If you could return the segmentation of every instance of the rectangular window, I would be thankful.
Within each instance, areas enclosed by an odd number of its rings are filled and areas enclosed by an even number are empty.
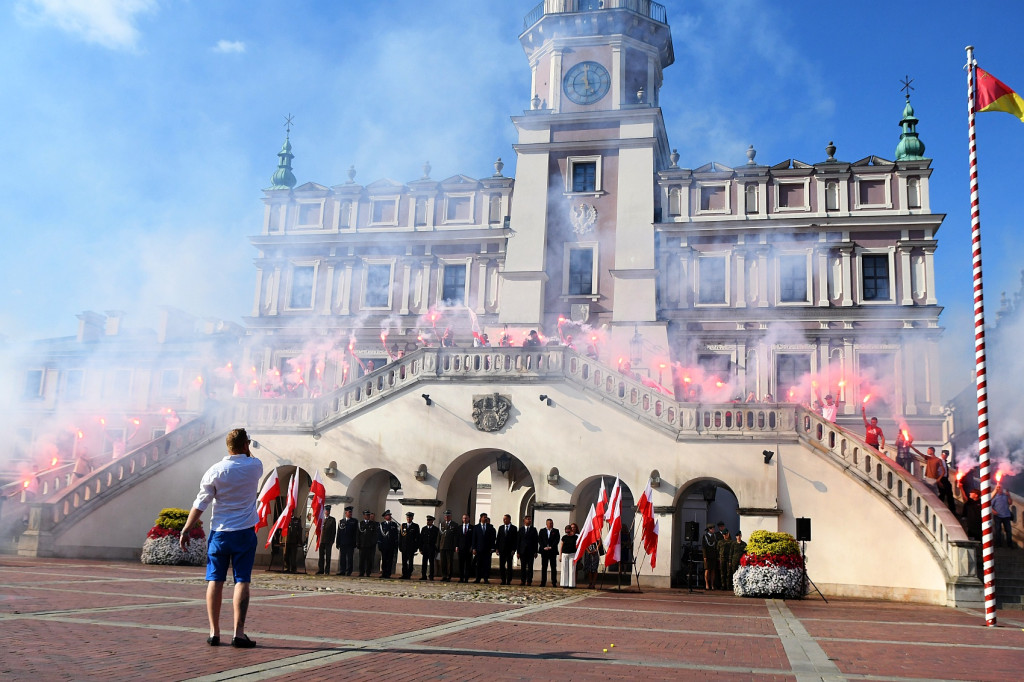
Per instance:
[[[758,211],[758,188],[756,184],[752,183],[748,183],[745,187],[744,193],[745,195],[745,214],[756,214]]]
[[[350,201],[344,201],[340,203],[339,212],[339,228],[346,228],[350,227],[352,204]]]
[[[779,302],[807,302],[807,257],[802,255],[779,256]]]
[[[698,261],[698,304],[726,304],[726,259],[722,257],[700,257]]]
[[[396,201],[392,199],[371,200],[371,218],[373,223],[380,224],[394,224],[396,215]]]
[[[802,378],[810,374],[810,356],[805,354],[777,354],[776,359],[776,379],[777,393],[776,398],[780,401],[788,401],[794,399],[800,388]]]
[[[908,208],[921,208],[920,185],[920,181],[918,177],[913,177],[908,180],[907,186],[908,194]]]
[[[421,197],[416,199],[415,207],[414,224],[416,226],[423,226],[427,224],[426,216],[427,198]]]
[[[594,291],[593,271],[594,267],[594,250],[590,248],[571,248],[569,254],[568,295],[592,295]]]
[[[165,369],[161,372],[160,389],[160,396],[166,398],[178,396],[180,391],[180,370],[174,369]]]
[[[364,296],[364,307],[375,308],[388,308],[390,300],[391,272],[391,264],[368,264],[366,272],[366,290]]]
[[[462,196],[460,197],[447,197],[446,221],[451,222],[465,222],[471,220],[471,216],[470,212],[471,206],[471,197]]]
[[[804,185],[802,184],[789,183],[791,184],[780,184],[778,188],[779,196],[779,204],[780,208],[803,208],[805,204],[804,197]]]
[[[491,224],[500,223],[502,218],[501,211],[501,195],[497,194],[492,194],[489,199],[488,222]]]
[[[65,399],[70,400],[82,399],[84,388],[84,371],[79,369],[74,370],[68,370],[65,377],[64,394]]]
[[[30,370],[26,372],[23,396],[25,400],[33,400],[43,398],[43,390],[44,370],[39,369],[37,370]]]
[[[126,399],[130,397],[131,379],[131,370],[124,369],[110,371],[106,377],[107,382],[104,388],[104,397],[115,399]]]
[[[467,268],[463,265],[445,265],[443,279],[442,300],[449,304],[463,303],[465,298],[466,278]]]
[[[890,300],[889,267],[889,260],[887,255],[864,255],[861,257],[862,263],[863,285],[863,300],[868,301]]]
[[[596,191],[597,166],[596,162],[591,161],[589,162],[577,162],[572,165],[572,192],[589,192]]]
[[[727,188],[722,186],[708,186],[700,188],[700,206],[702,211],[723,211],[727,209],[726,196]]]
[[[831,181],[827,181],[825,186],[826,204],[826,210],[832,211],[839,210],[839,183],[833,180]]]
[[[315,274],[315,270],[314,266],[296,266],[292,267],[291,287],[288,306],[292,309],[308,309],[312,308],[313,302],[313,289]]]
[[[731,356],[719,353],[713,353],[711,354],[702,354],[697,356],[697,364],[703,371],[706,378],[727,382],[731,379],[732,373],[732,367]]]
[[[298,225],[303,226],[320,226],[321,207],[320,204],[307,204],[299,204]]]
[[[886,203],[885,180],[863,180],[859,181],[860,205],[884,206]]]

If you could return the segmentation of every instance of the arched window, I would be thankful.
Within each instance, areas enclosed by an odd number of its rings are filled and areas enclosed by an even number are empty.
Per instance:
[[[921,208],[920,189],[920,179],[916,177],[913,177],[908,180],[907,188],[908,196],[908,208]]]
[[[757,185],[754,183],[747,183],[744,191],[745,199],[745,210],[746,214],[756,214],[758,211],[758,196]]]
[[[834,180],[827,181],[825,186],[826,210],[839,210],[839,183]]]

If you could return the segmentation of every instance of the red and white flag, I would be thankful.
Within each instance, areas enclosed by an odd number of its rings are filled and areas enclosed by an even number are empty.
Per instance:
[[[319,469],[317,469],[314,474],[311,485],[310,492],[312,499],[311,508],[313,519],[315,525],[316,547],[319,550],[321,537],[322,525],[326,515],[325,508],[325,488],[321,478]]]
[[[269,547],[276,532],[280,529],[282,541],[287,538],[288,528],[292,514],[297,505],[298,476],[294,474],[289,482],[285,508],[268,533],[268,538],[264,548]]]
[[[609,528],[608,538],[605,544],[607,551],[605,558],[605,567],[616,564],[620,561],[621,553],[621,485],[617,476],[612,489],[608,514]]]
[[[259,519],[255,527],[256,531],[269,525],[269,517],[273,503],[280,496],[280,483],[276,467],[265,482],[257,498],[257,511]]]
[[[596,524],[596,515],[595,506],[592,504],[578,540],[576,553],[572,562],[577,563],[591,544],[601,541],[601,527]]]
[[[651,533],[644,537],[644,541],[645,551],[649,554],[651,567],[653,569],[655,568],[656,562],[658,543],[658,538],[660,530],[660,521],[655,521]]]
[[[607,492],[602,476],[600,487],[598,493],[598,498],[595,507],[595,527],[602,531],[606,520],[605,516],[609,501]]]
[[[651,557],[652,569],[655,565],[659,525],[653,518],[653,493],[651,484],[649,480],[646,488],[637,505],[637,509],[641,516],[641,541],[646,551]]]

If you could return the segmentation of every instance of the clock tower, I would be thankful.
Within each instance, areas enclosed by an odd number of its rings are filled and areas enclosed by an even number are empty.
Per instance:
[[[668,142],[658,98],[664,69],[675,61],[665,7],[648,0],[547,0],[526,17],[520,38],[531,69],[530,109],[512,119],[518,130],[516,182],[511,210],[512,238],[507,242],[500,321],[514,327],[541,327],[552,336],[561,316],[595,329],[604,329],[600,359],[614,363],[616,357],[631,357],[635,369],[642,369],[659,357],[668,358],[666,325],[657,319],[655,239],[656,173],[670,165]]]

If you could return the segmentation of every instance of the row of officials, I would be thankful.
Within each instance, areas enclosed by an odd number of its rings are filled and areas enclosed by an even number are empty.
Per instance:
[[[337,575],[351,576],[356,569],[354,558],[358,549],[358,576],[367,577],[376,572],[375,560],[378,549],[380,578],[391,578],[396,569],[397,555],[401,555],[401,579],[410,579],[415,571],[417,553],[420,558],[420,580],[434,580],[437,559],[442,581],[450,582],[456,574],[460,582],[489,582],[493,554],[498,553],[501,585],[511,584],[514,559],[518,559],[521,567],[521,585],[532,585],[536,556],[541,558],[541,586],[546,586],[549,566],[552,586],[557,584],[555,565],[559,550],[560,535],[550,520],[538,532],[529,516],[524,518],[521,527],[514,526],[509,515],[504,515],[502,525],[493,525],[486,514],[481,514],[477,524],[471,523],[468,515],[462,515],[461,522],[453,521],[451,510],[445,510],[443,520],[435,526],[435,517],[428,515],[424,526],[415,523],[413,512],[406,513],[406,522],[401,524],[393,520],[390,510],[385,510],[379,523],[370,509],[363,509],[361,521],[352,518],[353,506],[346,506],[340,521],[331,516],[331,506],[326,506],[320,547],[317,575],[330,574],[333,550],[336,546],[340,554]]]

